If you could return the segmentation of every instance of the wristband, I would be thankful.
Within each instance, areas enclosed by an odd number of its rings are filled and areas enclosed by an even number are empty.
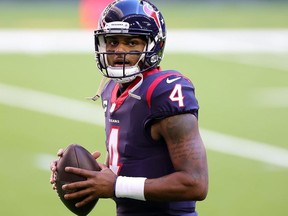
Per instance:
[[[115,196],[118,198],[128,198],[145,201],[146,200],[144,194],[144,187],[146,178],[142,177],[130,177],[118,176],[116,181],[115,188]]]

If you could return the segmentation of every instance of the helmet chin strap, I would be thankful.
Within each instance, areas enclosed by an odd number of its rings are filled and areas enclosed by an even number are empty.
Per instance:
[[[143,82],[143,74],[141,73],[139,74],[137,74],[136,77],[140,77],[140,79],[138,83],[131,89],[128,91],[129,96],[134,98],[138,100],[141,100],[141,97],[138,95],[134,94],[134,91],[140,87]]]
[[[86,99],[95,101],[99,99],[102,91],[104,89],[105,83],[106,83],[108,78],[103,76],[101,80],[100,84],[96,93],[95,96],[91,97],[87,97]]]
[[[129,96],[134,98],[138,100],[141,100],[141,97],[138,95],[134,94],[134,91],[140,87],[143,82],[143,76],[142,73],[138,74],[134,76],[133,76],[135,80],[136,77],[140,77],[140,79],[138,83],[131,89],[128,92]],[[87,99],[95,101],[99,99],[102,91],[104,89],[105,83],[106,83],[108,78],[107,77],[103,77],[97,91],[95,96],[91,97],[87,97]]]

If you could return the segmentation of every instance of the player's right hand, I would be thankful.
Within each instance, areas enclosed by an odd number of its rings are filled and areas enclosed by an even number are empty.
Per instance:
[[[57,171],[57,164],[58,160],[62,157],[64,150],[65,149],[59,149],[57,153],[58,158],[59,157],[58,159],[51,162],[50,167],[51,172],[50,179],[50,184],[52,184],[53,191],[54,190],[56,190],[56,184],[55,186],[56,181]]]

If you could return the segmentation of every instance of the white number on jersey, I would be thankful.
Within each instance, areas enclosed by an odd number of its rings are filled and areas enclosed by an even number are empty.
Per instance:
[[[119,149],[118,151],[119,141],[119,127],[113,127],[111,130],[109,138],[109,167],[117,176],[119,171],[119,170],[121,166],[120,162]]]
[[[180,84],[176,84],[174,88],[169,97],[170,100],[174,102],[178,102],[178,106],[181,107],[185,106],[184,105],[184,97],[182,91],[182,85]]]

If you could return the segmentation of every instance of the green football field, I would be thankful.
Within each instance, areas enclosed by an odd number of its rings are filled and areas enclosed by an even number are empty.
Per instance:
[[[162,64],[163,69],[176,69],[182,72],[192,80],[196,88],[196,95],[200,104],[200,113],[199,122],[207,148],[209,168],[209,192],[206,200],[197,204],[200,216],[265,216],[271,215],[284,216],[288,215],[287,203],[288,161],[288,49],[286,53],[177,54],[167,53]],[[101,122],[100,102],[89,102],[84,98],[95,93],[101,76],[96,67],[93,53],[42,54],[0,53],[0,158],[1,168],[0,181],[2,188],[0,199],[0,215],[19,216],[31,216],[72,215],[61,202],[49,183],[49,164],[59,148],[64,147],[71,143],[79,143],[91,151],[100,150],[103,154],[99,160],[104,160],[104,128]],[[243,5],[191,5],[180,11],[180,6],[162,6],[167,18],[168,28],[207,28],[211,29],[224,28],[251,28],[288,29],[287,5]],[[80,28],[77,9],[77,5],[21,5],[17,4],[11,5],[0,3],[0,29],[30,28],[61,29]],[[115,206],[112,201],[103,199],[98,202],[91,215],[115,215]],[[95,114],[89,111],[95,107]]]

